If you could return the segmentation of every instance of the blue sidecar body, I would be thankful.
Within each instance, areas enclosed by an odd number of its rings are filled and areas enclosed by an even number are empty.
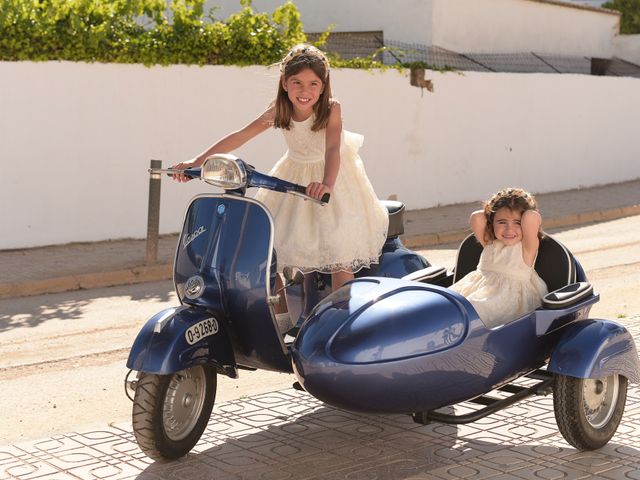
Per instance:
[[[598,378],[619,374],[634,382],[640,381],[638,356],[631,335],[622,325],[606,320],[588,319],[589,309],[600,299],[588,283],[579,264],[563,246],[549,236],[542,243],[536,267],[551,291],[540,308],[503,325],[489,329],[482,322],[469,302],[456,292],[441,286],[402,279],[372,277],[356,279],[318,304],[301,330],[292,348],[294,371],[305,390],[326,403],[349,410],[386,413],[407,413],[432,410],[478,397],[546,365],[546,373],[584,378]],[[456,267],[459,278],[475,267],[480,250],[471,237],[461,246]]]

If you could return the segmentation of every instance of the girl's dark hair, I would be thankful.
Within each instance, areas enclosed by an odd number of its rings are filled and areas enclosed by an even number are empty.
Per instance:
[[[318,49],[310,45],[302,44],[293,48],[284,58],[280,64],[281,75],[278,84],[277,94],[274,103],[275,108],[273,124],[275,128],[290,129],[293,107],[282,83],[292,76],[306,69],[310,69],[322,80],[324,88],[317,102],[313,107],[315,119],[311,129],[317,131],[327,127],[331,104],[331,94],[329,64],[324,54]]]
[[[538,206],[534,196],[521,188],[505,188],[495,194],[488,200],[484,204],[484,212],[486,220],[485,233],[485,241],[492,241],[496,239],[495,233],[493,227],[493,222],[496,212],[500,209],[504,207],[508,208],[513,211],[522,213],[527,210],[538,210]],[[542,233],[539,229],[538,238],[542,239]]]

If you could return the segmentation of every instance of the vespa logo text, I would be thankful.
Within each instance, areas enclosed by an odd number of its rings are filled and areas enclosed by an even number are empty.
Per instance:
[[[185,248],[199,236],[207,231],[204,226],[201,226],[191,234],[185,234],[183,238],[183,249]]]

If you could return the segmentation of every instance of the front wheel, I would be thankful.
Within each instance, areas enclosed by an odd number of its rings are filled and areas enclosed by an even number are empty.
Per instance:
[[[579,450],[590,450],[597,449],[607,444],[615,433],[622,418],[626,400],[627,386],[627,379],[620,375],[614,374],[598,379],[584,379],[555,374],[555,379],[553,400],[556,420],[560,431],[567,442]]]
[[[209,367],[197,365],[170,375],[141,374],[136,386],[133,406],[132,421],[135,437],[142,451],[151,458],[170,460],[186,455],[197,443],[207,425],[214,404],[217,380],[215,370]]]

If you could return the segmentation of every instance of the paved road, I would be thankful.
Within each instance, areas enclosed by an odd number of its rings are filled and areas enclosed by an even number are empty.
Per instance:
[[[145,321],[156,312],[177,303],[170,281],[30,297],[0,301],[0,381],[4,382],[0,394],[0,404],[14,413],[0,425],[0,444],[61,433],[82,427],[105,424],[114,421],[124,421],[129,417],[131,405],[124,395],[122,383],[126,370],[124,365],[132,340]],[[552,233],[569,247],[583,264],[602,299],[592,310],[592,316],[620,320],[640,313],[640,299],[636,291],[640,283],[640,216],[636,216]],[[218,402],[291,386],[292,376],[266,372],[243,372],[240,382],[222,378],[218,393]],[[455,258],[455,245],[446,245],[421,252],[434,264],[451,266]]]
[[[107,443],[111,446],[125,442],[133,458],[143,461],[131,441],[129,417],[131,405],[124,395],[122,384],[128,347],[137,331],[150,315],[176,302],[169,281],[132,286],[109,288],[0,301],[0,401],[4,414],[0,429],[0,445],[53,436],[65,444]],[[332,427],[317,433],[305,454],[324,444],[322,434],[330,444],[336,435],[350,436],[349,429],[354,428],[364,435],[353,439],[359,448],[376,450],[385,459],[383,478],[390,478],[394,467],[423,465],[415,471],[424,472],[424,446],[418,448],[418,443],[428,441],[430,452],[427,456],[435,471],[447,463],[437,454],[460,456],[460,460],[498,449],[495,442],[512,447],[519,444],[519,467],[531,472],[531,478],[546,477],[540,466],[549,460],[557,469],[549,469],[549,478],[563,472],[567,479],[603,475],[599,478],[636,478],[640,467],[640,452],[623,445],[634,445],[640,433],[637,386],[629,394],[626,426],[621,427],[613,460],[594,454],[569,459],[572,452],[557,435],[549,399],[544,398],[533,404],[535,408],[515,407],[492,421],[502,425],[494,431],[491,422],[472,427],[427,426],[420,430],[401,416],[383,417],[354,415],[326,408],[307,395],[290,390],[292,378],[286,374],[244,373],[239,381],[220,379],[216,410],[224,422],[206,434],[203,449],[209,453],[198,460],[210,462],[222,454],[234,456],[234,445],[262,441],[261,430],[268,438],[286,417],[286,428],[311,433],[320,425]],[[592,316],[615,319],[638,330],[640,326],[640,299],[637,294],[640,281],[640,216],[636,216],[552,233],[569,247],[583,264],[603,300],[592,309]],[[455,246],[444,245],[423,252],[433,264],[453,265]],[[342,462],[340,470],[325,454],[318,457],[325,467],[345,474],[357,472],[341,452],[336,459]],[[461,469],[456,475],[448,465],[441,477],[450,478],[485,472],[476,465],[470,470]],[[179,463],[148,478],[189,478],[177,473]],[[278,461],[276,470],[267,469],[268,475],[288,470],[288,462]],[[2,465],[10,461],[0,448],[0,478],[14,478],[3,474]],[[294,443],[286,441],[280,446],[284,451],[295,450]],[[508,472],[513,466],[494,466],[496,472]],[[588,458],[587,467],[580,471],[582,459]],[[544,414],[538,410],[537,402],[542,402]],[[264,451],[267,459],[277,454]],[[81,475],[55,478],[86,478]],[[522,445],[516,440],[526,438],[528,442]],[[337,438],[342,446],[347,438]],[[279,410],[284,417],[273,416]],[[51,453],[41,454],[49,460]],[[45,444],[52,440],[27,445]]]
[[[154,313],[178,303],[171,282],[154,282],[143,284],[20,298],[0,301],[0,381],[3,387],[0,391],[0,401],[3,411],[12,411],[12,415],[0,422],[0,444],[63,433],[71,430],[127,420],[130,416],[131,402],[124,396],[123,381],[127,370],[125,366],[127,356],[133,340],[142,326]],[[220,377],[217,399],[223,401],[291,386],[293,380],[290,375],[266,372],[242,372],[243,383]]]

